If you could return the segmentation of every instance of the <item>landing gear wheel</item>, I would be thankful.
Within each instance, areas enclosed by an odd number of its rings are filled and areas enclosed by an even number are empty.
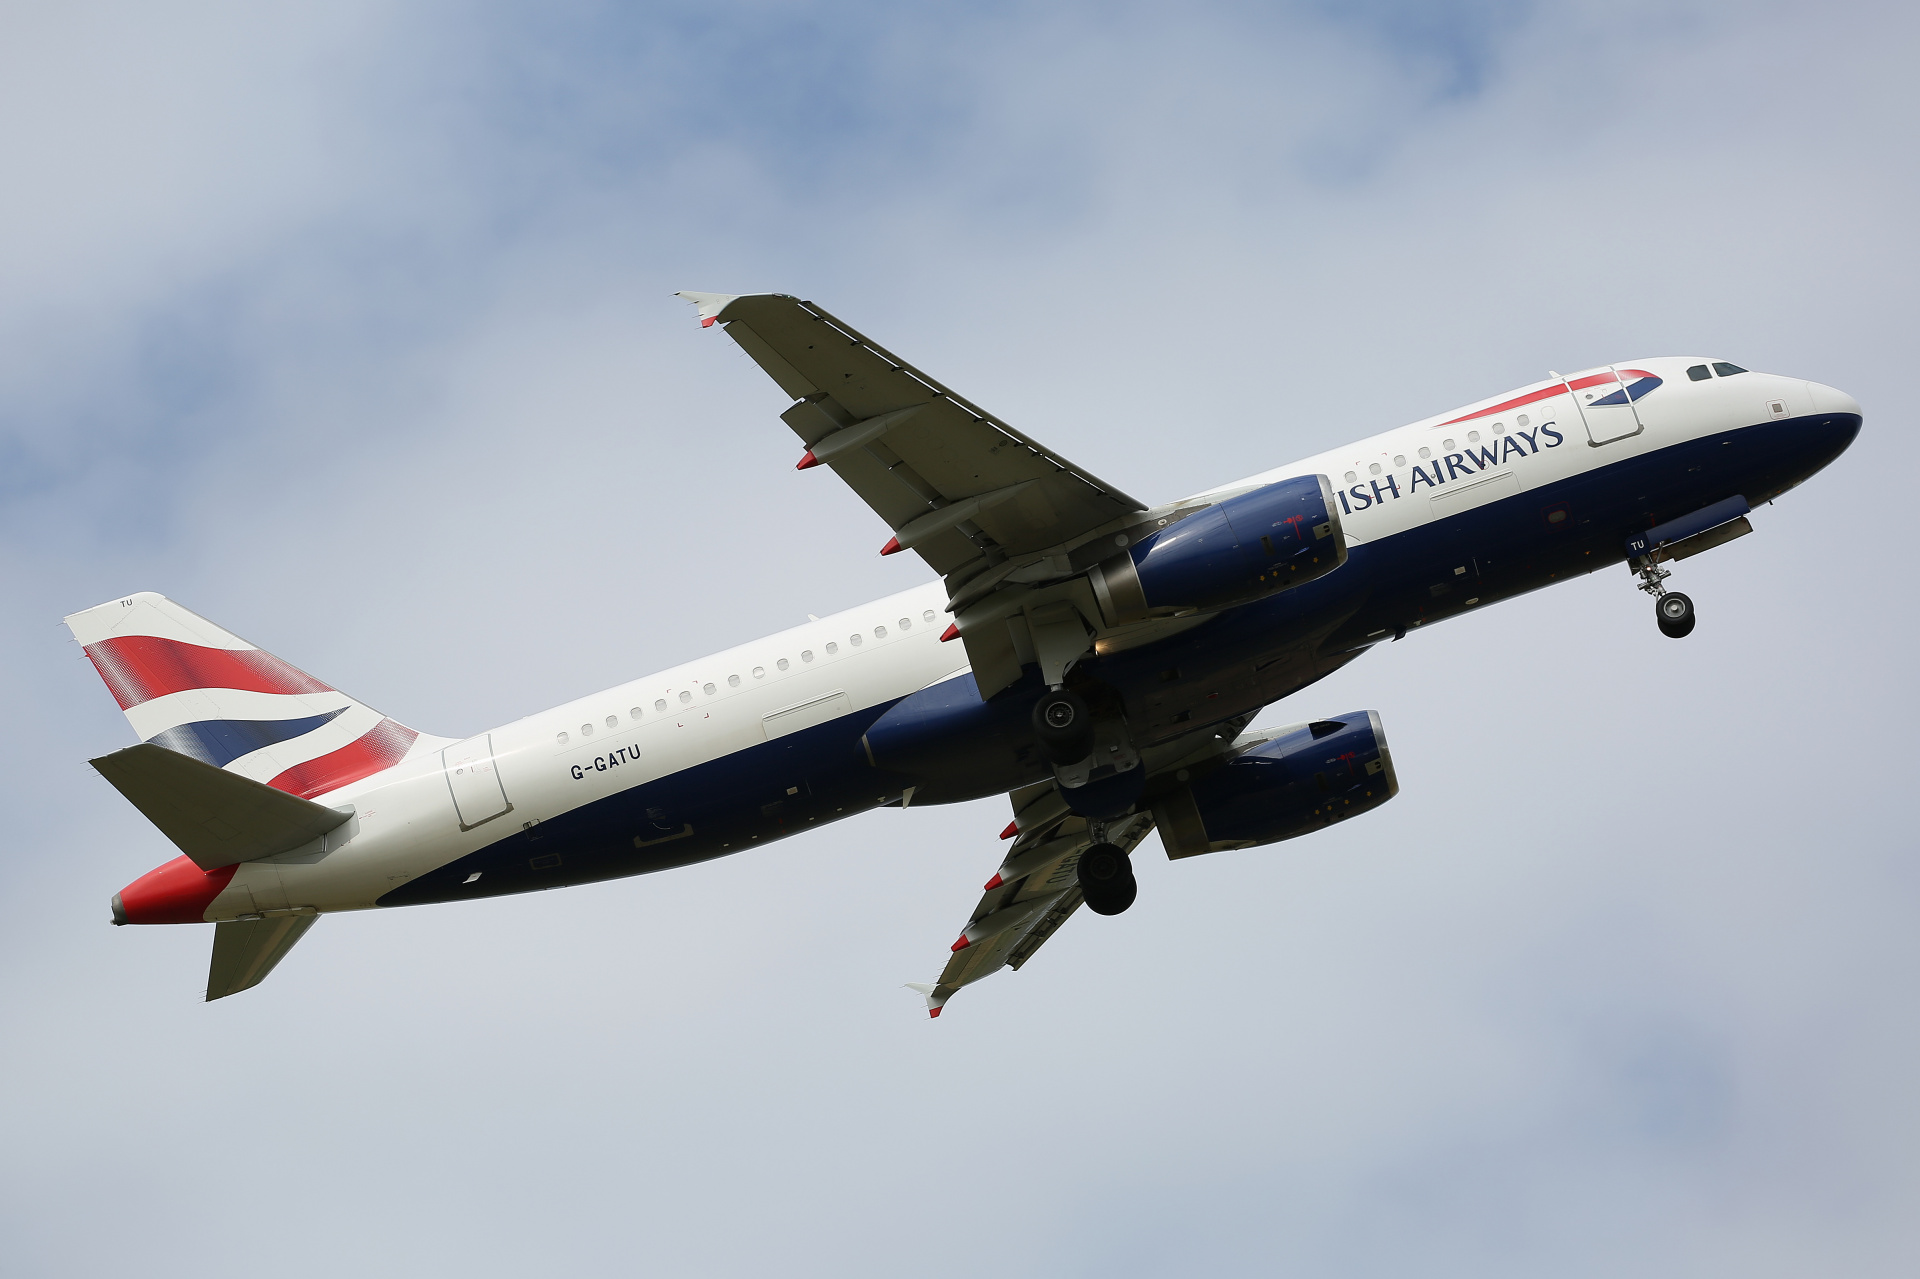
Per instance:
[[[1100,915],[1118,915],[1130,907],[1137,895],[1137,884],[1127,854],[1117,846],[1105,842],[1091,846],[1081,854],[1077,869],[1077,879],[1089,908]]]
[[[1658,627],[1663,634],[1671,638],[1681,638],[1691,633],[1696,623],[1696,616],[1693,603],[1687,595],[1675,592],[1661,595],[1656,600],[1656,613]]]
[[[1043,752],[1053,764],[1064,766],[1075,764],[1087,758],[1093,747],[1094,729],[1092,717],[1084,701],[1074,693],[1059,688],[1048,693],[1035,704],[1032,714],[1032,725],[1035,737]]]
[[[1123,913],[1132,905],[1137,895],[1137,880],[1130,876],[1117,885],[1094,892],[1082,890],[1088,908],[1100,915],[1111,916]]]

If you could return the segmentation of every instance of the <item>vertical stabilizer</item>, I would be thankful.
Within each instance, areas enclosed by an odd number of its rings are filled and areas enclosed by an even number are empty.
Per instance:
[[[148,592],[115,600],[64,619],[142,740],[306,799],[321,795],[392,766],[415,749],[421,735],[160,595]]]

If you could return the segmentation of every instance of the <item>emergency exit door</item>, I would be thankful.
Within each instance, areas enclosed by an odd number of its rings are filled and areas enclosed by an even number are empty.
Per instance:
[[[484,734],[443,749],[443,765],[461,829],[469,830],[511,810],[492,751],[490,734]]]

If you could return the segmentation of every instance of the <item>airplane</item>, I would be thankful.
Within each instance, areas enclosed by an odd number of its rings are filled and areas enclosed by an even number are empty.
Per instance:
[[[1838,458],[1861,430],[1861,405],[1836,388],[1706,358],[1661,356],[1547,379],[1195,495],[1150,505],[1119,490],[894,356],[814,304],[791,296],[684,293],[703,327],[719,326],[792,401],[780,415],[805,448],[796,469],[835,472],[890,528],[880,554],[913,551],[938,580],[456,740],[417,732],[156,593],[129,594],[65,619],[141,740],[91,762],[181,853],[112,896],[114,924],[215,923],[207,1001],[258,985],[323,913],[495,897],[664,870],[744,851],[875,808],[955,803],[1005,794],[1013,810],[990,876],[934,982],[913,985],[935,1018],[956,991],[1004,968],[1020,969],[1083,904],[1102,917],[1124,913],[1138,892],[1130,858],[1152,831],[1173,860],[1258,847],[1306,835],[1380,807],[1400,789],[1378,712],[1328,713],[1271,731],[1249,731],[1254,717],[1383,642],[1545,586],[1624,563],[1670,638],[1694,630],[1693,601],[1665,587],[1673,564],[1752,532],[1752,514]]]

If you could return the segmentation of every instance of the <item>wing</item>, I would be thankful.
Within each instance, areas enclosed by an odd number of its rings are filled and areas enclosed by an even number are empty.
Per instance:
[[[799,468],[825,465],[841,477],[894,531],[882,554],[911,548],[946,579],[953,612],[983,600],[1001,586],[1079,571],[1087,566],[1068,563],[1074,551],[1103,535],[1137,524],[1143,505],[911,367],[810,302],[778,294],[740,295],[681,293],[698,307],[703,326],[717,323],[796,402],[781,415],[807,447]],[[1019,606],[990,608],[977,628],[963,612],[958,623],[985,697],[1018,678],[1021,662],[1002,622]],[[1042,568],[1021,578],[1020,570],[1038,564]],[[1090,594],[1080,612],[1094,609]]]
[[[897,548],[914,550],[947,577],[995,550],[1009,557],[1051,549],[1140,509],[1142,505],[906,364],[810,302],[778,294],[732,296],[682,293],[699,305],[703,320],[714,320],[797,402],[782,417],[809,448],[800,466],[827,465],[892,527]]]
[[[262,981],[316,922],[319,916],[294,914],[217,923],[205,999],[210,1002],[249,989]]]
[[[937,982],[908,985],[925,997],[931,1016],[938,1017],[947,1000],[961,988],[1005,968],[1020,969],[1085,900],[1076,883],[1079,855],[1096,840],[1088,820],[1072,812],[1055,781],[1049,780],[1011,792],[1015,817],[1002,838],[1015,838],[968,919]],[[1141,766],[1148,770],[1147,797],[1139,812],[1105,823],[1105,837],[1130,854],[1163,819],[1169,823],[1162,836],[1173,859],[1208,851],[1182,846],[1182,810],[1172,800],[1183,794],[1188,770],[1203,769],[1267,738],[1242,734],[1253,716],[1247,714],[1144,751]]]
[[[911,986],[926,998],[930,1016],[938,1017],[947,1000],[961,988],[1005,968],[1019,969],[1082,904],[1083,898],[1075,879],[1080,853],[1095,841],[1086,818],[1071,814],[1054,783],[1046,782],[1014,793],[1017,835],[969,918],[936,984]],[[1151,816],[1142,813],[1108,824],[1107,838],[1130,853],[1153,828]]]

